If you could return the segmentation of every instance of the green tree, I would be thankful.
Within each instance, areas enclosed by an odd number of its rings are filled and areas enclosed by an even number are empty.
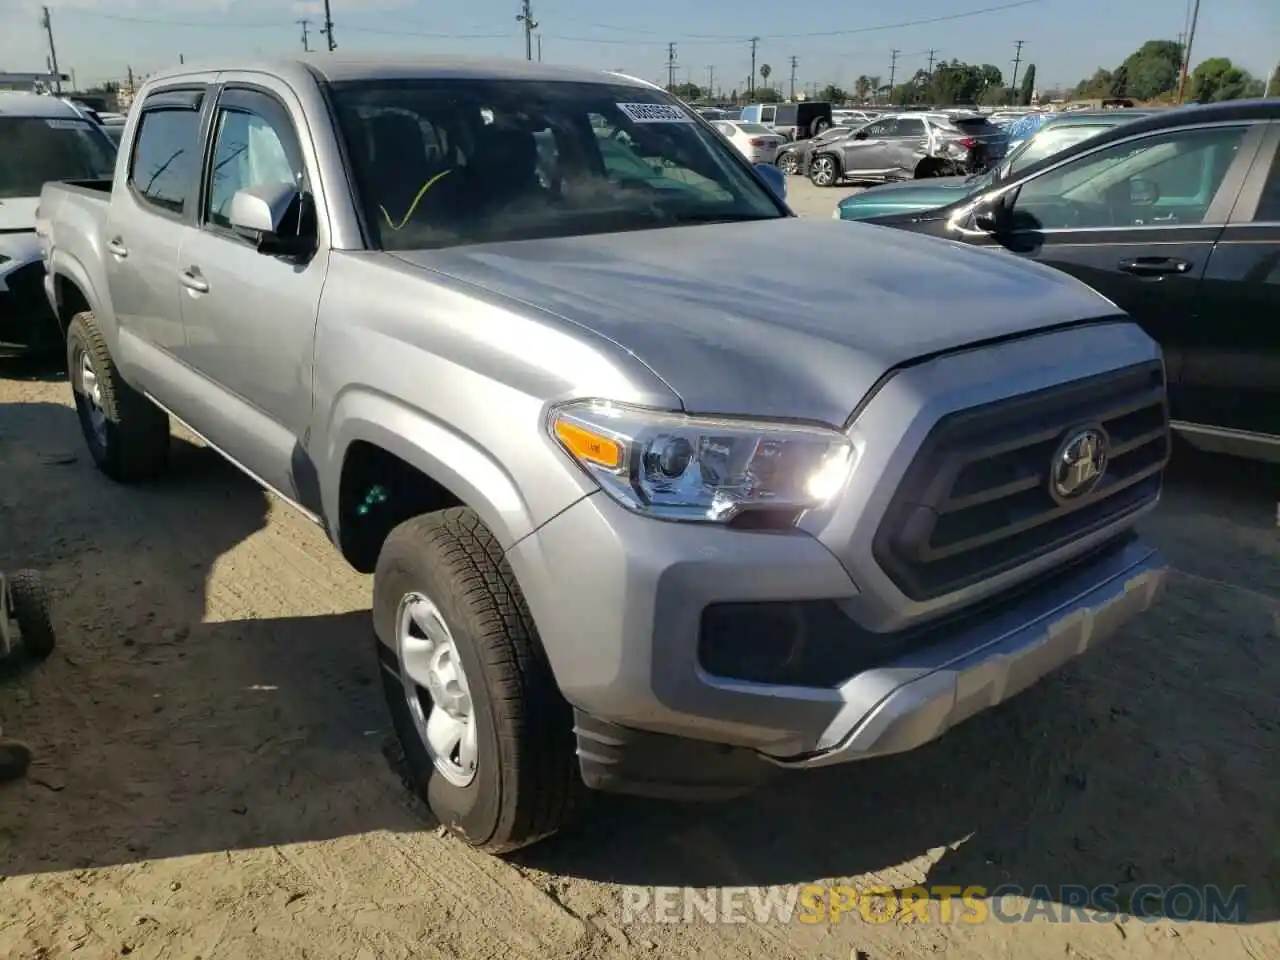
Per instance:
[[[1120,69],[1123,73],[1123,90],[1116,95],[1130,97],[1140,100],[1150,100],[1176,89],[1183,55],[1182,44],[1167,40],[1149,40],[1125,60]]]
[[[755,102],[764,103],[776,103],[781,101],[781,96],[778,90],[768,87],[758,87],[755,91]]]
[[[980,99],[981,104],[985,106],[1000,106],[1006,103],[1009,95],[1008,88],[1001,85],[993,85],[985,88]]]
[[[1029,64],[1024,75],[1019,92],[1019,103],[1024,106],[1030,106],[1035,90],[1036,67],[1035,64]]]
[[[767,85],[768,79],[772,71],[771,67],[768,63],[760,64],[759,71],[760,75],[765,84]]]
[[[1106,98],[1120,95],[1120,88],[1123,82],[1123,78],[1119,78],[1111,71],[1099,67],[1091,77],[1080,82],[1075,89],[1075,96],[1084,99],[1091,99]]]
[[[1270,97],[1280,97],[1280,64],[1277,64],[1271,75],[1270,79],[1265,92],[1265,96]]]
[[[1246,71],[1235,66],[1229,58],[1216,57],[1205,60],[1196,67],[1189,78],[1188,98],[1201,102],[1217,102],[1261,95],[1261,84]]]
[[[870,79],[867,75],[860,75],[855,82],[854,93],[857,100],[861,102],[866,100],[871,92],[872,86]]]
[[[868,77],[871,90],[871,97],[873,102],[877,100],[882,91],[882,84],[880,75],[872,75]]]
[[[849,99],[848,92],[833,84],[828,84],[817,92],[816,100],[823,102],[829,102],[835,104],[843,103]]]
[[[671,88],[670,91],[673,95],[687,102],[697,101],[703,94],[702,89],[696,84],[692,83],[680,83]]]

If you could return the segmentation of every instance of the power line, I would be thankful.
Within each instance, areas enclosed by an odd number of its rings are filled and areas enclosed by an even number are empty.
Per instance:
[[[61,80],[61,75],[58,63],[55,43],[52,29],[50,11],[48,5],[42,8],[41,26],[45,29],[48,40],[49,56],[54,85],[55,94],[61,95],[62,91]]]
[[[1009,2],[947,15],[854,28],[798,33],[758,35],[755,40],[802,39],[854,35],[923,26],[992,14],[1049,2],[1049,0],[1013,0]],[[77,17],[94,18],[144,25],[199,28],[231,28],[236,29],[286,27],[293,24],[280,21],[245,22],[168,20],[113,14],[91,9],[73,7]],[[500,39],[509,35],[501,33],[447,33],[392,30],[348,26],[344,28],[361,32],[393,35],[431,37],[443,39]],[[560,35],[550,35],[552,39],[593,44],[660,45],[667,41],[658,40],[638,40],[633,37],[616,39]],[[704,44],[736,44],[751,39],[740,34],[678,34],[680,42]],[[617,25],[583,22],[587,26],[630,33],[661,34],[670,32]]]

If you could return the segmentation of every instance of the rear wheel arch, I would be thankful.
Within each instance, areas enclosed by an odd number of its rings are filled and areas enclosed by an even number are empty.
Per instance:
[[[53,275],[53,284],[57,318],[64,338],[73,319],[80,313],[95,312],[93,304],[79,281],[60,270]]]

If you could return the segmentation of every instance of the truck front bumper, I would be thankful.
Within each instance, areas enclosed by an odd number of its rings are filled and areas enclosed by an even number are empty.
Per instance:
[[[841,605],[859,592],[842,565],[818,540],[802,532],[767,533],[655,521],[630,513],[600,493],[585,498],[513,547],[508,556],[535,616],[560,687],[577,712],[579,754],[588,786],[661,796],[731,795],[767,769],[821,766],[914,749],[966,718],[1018,693],[1065,662],[1101,642],[1154,602],[1166,579],[1167,566],[1156,551],[1131,534],[1121,536],[1051,573],[1019,585],[972,609],[899,634],[874,634],[859,627]]]

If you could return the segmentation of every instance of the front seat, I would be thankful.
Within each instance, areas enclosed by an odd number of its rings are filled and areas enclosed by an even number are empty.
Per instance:
[[[440,171],[428,156],[421,128],[413,117],[399,113],[382,113],[368,121],[370,152],[370,182],[366,187],[374,201],[383,226],[399,226],[410,213],[410,208],[422,187]]]

